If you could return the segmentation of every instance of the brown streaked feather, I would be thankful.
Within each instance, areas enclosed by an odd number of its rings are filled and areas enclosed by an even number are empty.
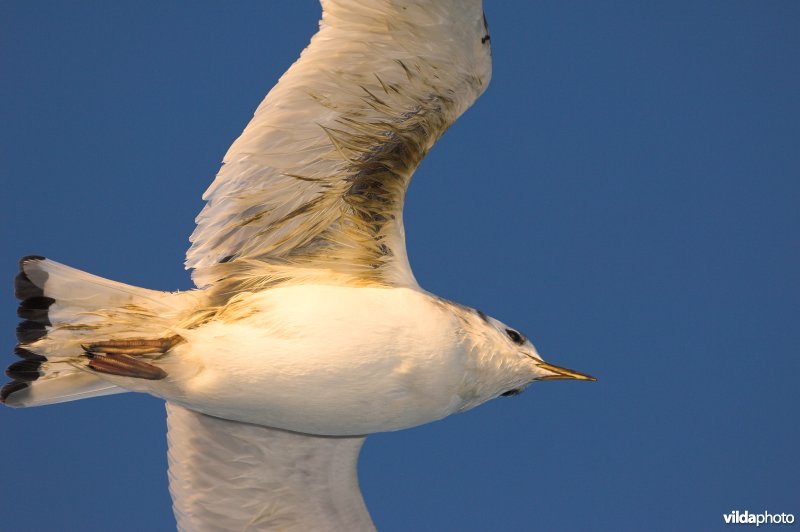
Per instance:
[[[402,213],[406,190],[415,169],[439,137],[484,90],[491,74],[490,47],[479,44],[486,33],[481,10],[454,9],[458,1],[426,4],[426,12],[408,11],[391,2],[347,23],[338,15],[324,15],[319,34],[258,108],[252,121],[226,154],[222,169],[203,197],[208,202],[199,216],[186,262],[198,287],[212,286],[211,299],[222,304],[236,293],[263,289],[286,283],[305,283],[315,279],[351,286],[417,286],[406,255]]]
[[[164,338],[152,339],[135,338],[127,339],[121,339],[97,342],[82,346],[87,353],[95,354],[99,353],[112,354],[123,354],[131,356],[150,354],[165,353],[177,345],[185,340],[179,334]]]
[[[162,354],[185,341],[180,335],[173,335],[168,337],[152,339],[142,338],[135,338],[119,339],[97,342],[82,346],[89,360],[88,367],[95,371],[112,375],[151,380],[159,380],[164,378],[168,375],[163,369],[134,357],[143,355]]]
[[[159,380],[164,378],[168,375],[164,370],[154,365],[147,363],[124,354],[96,354],[86,353],[91,358],[87,366],[95,371],[112,375],[150,380]]]

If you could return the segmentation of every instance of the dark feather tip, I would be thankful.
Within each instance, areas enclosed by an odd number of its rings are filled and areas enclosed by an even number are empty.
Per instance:
[[[35,297],[24,300],[17,309],[17,314],[20,318],[41,323],[47,325],[51,325],[48,315],[48,310],[51,305],[55,303],[55,299],[48,297]]]
[[[42,288],[33,283],[25,271],[25,266],[30,263],[45,260],[45,257],[36,255],[30,255],[21,258],[19,262],[19,273],[15,279],[15,296],[19,299],[23,300],[36,297],[40,297],[44,296]],[[39,272],[41,278],[37,278],[42,285],[47,277],[47,273],[43,271]]]
[[[47,360],[46,357],[19,346],[15,346],[14,353],[19,357],[25,359],[39,362],[43,362]]]
[[[37,261],[46,260],[46,257],[37,255],[29,255],[27,256],[23,256],[19,261],[19,267],[20,271],[23,271],[23,267],[26,262],[32,262]]]
[[[17,341],[22,344],[29,344],[34,342],[45,336],[47,332],[45,325],[43,324],[32,321],[23,321],[16,328]]]
[[[39,369],[41,365],[41,362],[30,360],[21,360],[10,365],[6,370],[6,375],[11,378],[18,381],[32,382],[38,379],[41,375]]]
[[[5,403],[10,395],[16,392],[27,389],[30,385],[26,382],[17,381],[13,381],[3,386],[0,390],[0,402]]]
[[[24,271],[21,271],[15,278],[14,286],[15,292],[15,296],[17,299],[24,300],[32,298],[43,297],[43,290],[32,282]]]

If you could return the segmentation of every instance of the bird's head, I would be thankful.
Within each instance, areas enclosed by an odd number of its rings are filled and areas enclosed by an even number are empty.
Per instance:
[[[477,318],[473,322],[473,326],[480,330],[480,334],[470,336],[481,338],[472,348],[476,351],[480,372],[495,376],[486,384],[492,389],[484,389],[479,392],[484,398],[519,395],[533,381],[558,380],[578,380],[597,381],[592,376],[545,362],[529,339],[519,331],[477,310]]]

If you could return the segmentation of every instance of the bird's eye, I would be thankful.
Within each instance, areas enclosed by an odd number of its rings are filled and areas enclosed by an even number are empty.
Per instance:
[[[519,345],[523,345],[526,340],[522,334],[515,330],[509,328],[505,330],[508,336],[515,344]]]

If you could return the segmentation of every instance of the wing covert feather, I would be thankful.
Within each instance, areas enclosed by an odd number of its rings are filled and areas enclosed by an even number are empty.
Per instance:
[[[231,530],[299,530],[339,530],[366,531],[374,528],[360,493],[356,471],[358,455],[365,437],[322,437],[295,433],[206,416],[167,402],[170,488],[178,530],[192,532]]]
[[[413,171],[437,139],[484,90],[490,78],[490,51],[480,0],[374,0],[324,0],[321,27],[297,62],[286,72],[258,108],[251,121],[226,154],[220,172],[203,197],[208,202],[199,216],[186,263],[199,287],[225,281],[234,291],[267,285],[312,270],[356,284],[416,286],[406,255],[402,218],[403,199]]]

